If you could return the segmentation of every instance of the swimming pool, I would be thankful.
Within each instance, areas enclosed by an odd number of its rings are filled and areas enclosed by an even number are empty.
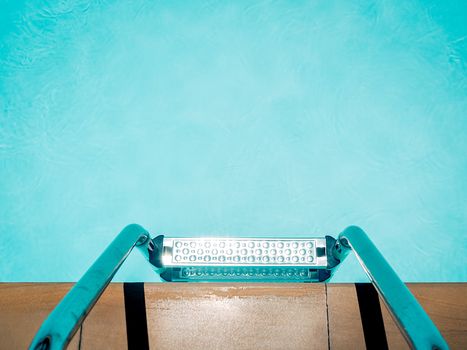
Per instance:
[[[351,4],[340,1],[256,2],[162,2],[72,1],[31,5],[23,1],[3,1],[0,22],[0,281],[76,281],[111,240],[127,223],[136,222],[146,227],[153,235],[278,236],[336,235],[351,223],[363,227],[404,281],[467,281],[467,156],[466,6],[460,2],[411,1],[407,2],[362,1]],[[140,255],[133,253],[115,280],[158,280]],[[366,281],[366,277],[352,256],[336,274],[334,281]]]

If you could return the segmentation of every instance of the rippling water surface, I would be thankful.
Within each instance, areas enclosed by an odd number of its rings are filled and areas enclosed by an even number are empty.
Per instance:
[[[53,281],[76,280],[122,227],[131,222],[141,223],[154,234],[183,235],[336,235],[349,224],[360,225],[367,231],[405,281],[467,281],[467,88],[466,69],[467,47],[467,7],[461,2],[399,1],[261,1],[257,2],[75,1],[31,2],[2,0],[0,14],[0,281]],[[133,254],[116,279],[123,280],[157,280],[139,254]],[[349,259],[336,276],[338,281],[366,280],[354,259]]]

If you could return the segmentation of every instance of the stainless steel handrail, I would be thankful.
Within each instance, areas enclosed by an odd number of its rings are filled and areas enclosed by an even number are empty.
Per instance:
[[[30,346],[29,350],[57,350],[62,349],[67,346],[73,336],[89,312],[97,301],[120,267],[135,246],[142,248],[144,254],[147,255],[148,247],[151,243],[149,233],[140,226],[135,224],[132,224],[123,229],[83,276],[61,301],[44,322],[37,333]]]
[[[353,250],[358,260],[390,311],[398,326],[404,335],[411,348],[416,349],[428,349],[432,350],[443,349],[449,349],[448,345],[434,324],[413,295],[391,267],[370,239],[363,230],[355,226],[351,226],[346,229],[340,234],[334,250],[334,254],[338,260],[342,261],[351,249]]]
[[[119,234],[57,306],[44,322],[30,345],[30,350],[57,350],[66,347],[75,333],[125,260],[135,246],[139,248],[145,257],[151,262],[157,252],[155,245],[148,232],[138,225],[134,224],[128,226]],[[360,263],[389,309],[409,344],[414,349],[444,350],[449,348],[441,334],[415,298],[400,279],[363,230],[355,226],[351,226],[344,230],[339,236],[332,249],[332,256],[336,262],[331,269],[335,269],[345,258],[352,249]]]

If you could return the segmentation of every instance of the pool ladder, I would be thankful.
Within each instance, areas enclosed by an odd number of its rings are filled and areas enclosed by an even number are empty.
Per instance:
[[[32,341],[29,350],[56,350],[65,348],[99,298],[134,247],[138,248],[153,266],[153,260],[155,245],[149,233],[139,225],[131,224],[124,228],[82,277],[66,295],[45,320]],[[387,306],[390,312],[411,348],[416,349],[442,350],[450,348],[434,324],[413,295],[401,280],[363,230],[355,226],[350,226],[339,235],[328,253],[328,257],[338,264],[332,264],[329,269],[334,271],[348,254],[352,250],[372,283]]]

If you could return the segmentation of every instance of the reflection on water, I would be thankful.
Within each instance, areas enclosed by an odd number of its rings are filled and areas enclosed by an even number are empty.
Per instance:
[[[126,223],[137,222],[156,233],[226,235],[280,235],[337,234],[349,224],[364,227],[404,279],[415,281],[466,281],[467,159],[467,112],[464,33],[453,27],[457,11],[411,0],[403,6],[380,1],[365,1],[355,4],[338,1],[237,3],[132,1],[65,1],[33,7],[19,2],[6,4],[0,35],[0,251],[0,280],[74,280]],[[154,279],[148,266],[141,270],[141,258],[133,256],[118,277],[122,279]],[[340,281],[365,279],[354,261],[349,261],[336,276]],[[452,24],[439,15],[452,11]],[[449,270],[441,256],[450,255]]]

